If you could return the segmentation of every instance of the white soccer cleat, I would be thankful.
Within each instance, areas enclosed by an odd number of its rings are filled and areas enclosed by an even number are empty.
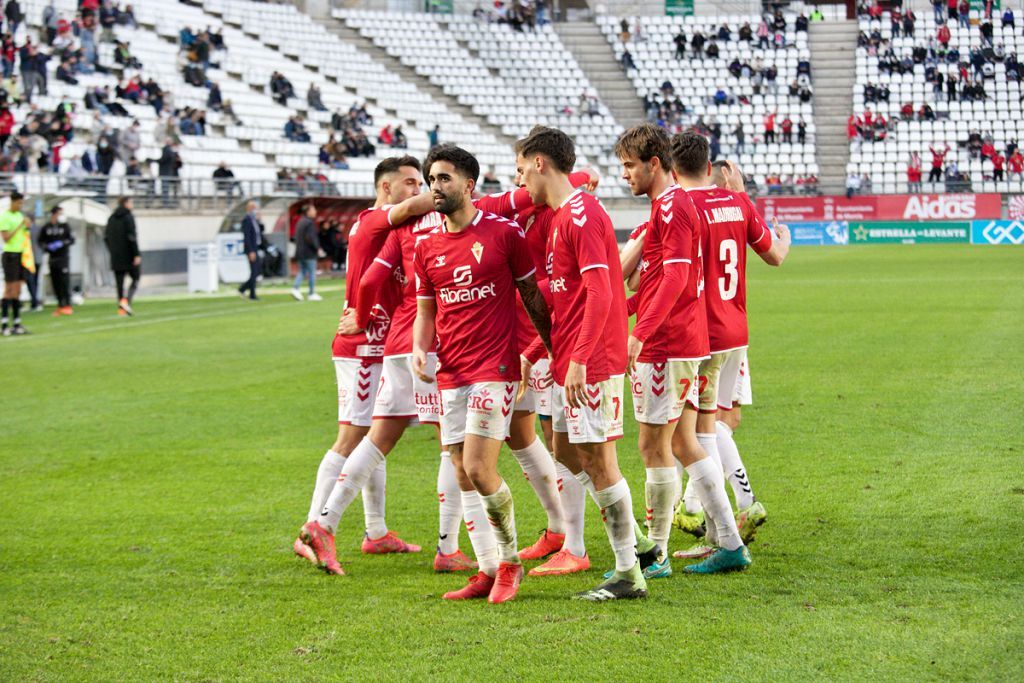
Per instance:
[[[291,292],[292,297],[297,301],[303,301],[303,296],[301,292],[297,289],[293,289]]]
[[[308,301],[318,302],[323,300],[322,296],[316,293],[315,293],[308,295]]]

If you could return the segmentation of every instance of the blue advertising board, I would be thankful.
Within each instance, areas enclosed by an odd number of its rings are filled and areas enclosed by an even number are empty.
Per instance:
[[[790,224],[793,245],[847,245],[849,241],[849,225],[847,221],[833,221],[829,222],[807,222]]]
[[[1020,245],[1024,244],[1024,222],[1015,220],[976,220],[971,222],[971,244],[1001,244]]]

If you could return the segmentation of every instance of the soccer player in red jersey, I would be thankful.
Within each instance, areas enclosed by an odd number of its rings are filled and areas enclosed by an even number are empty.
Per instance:
[[[689,475],[693,490],[703,506],[707,537],[717,548],[700,563],[686,567],[684,571],[692,573],[713,573],[747,568],[751,563],[750,554],[740,535],[724,485],[721,463],[718,459],[714,422],[718,380],[722,355],[702,359],[690,388],[689,405],[677,427],[673,440],[674,451]],[[710,188],[709,140],[692,130],[675,135],[670,142],[674,177],[686,193],[685,199],[693,206],[693,194]],[[698,305],[692,311],[693,318],[705,335],[705,349],[710,350],[706,307],[701,297],[704,283],[702,276],[692,289],[688,288],[686,296],[695,298]],[[706,216],[694,212],[699,241],[694,248],[694,268],[700,269],[703,263],[701,246],[706,246],[709,228]]]
[[[791,240],[788,227],[775,223],[773,234],[744,192],[742,176],[731,163],[723,160],[711,165],[710,187],[692,190],[689,194],[709,227],[702,249],[707,287],[705,291],[710,344],[714,366],[720,368],[718,382],[708,381],[701,396],[701,432],[715,440],[724,473],[732,487],[738,508],[737,523],[743,538],[749,539],[757,526],[766,520],[766,511],[755,497],[732,434],[739,424],[741,403],[750,404],[750,383],[747,362],[748,332],[745,289],[746,245],[750,246],[766,264],[780,266],[789,252]],[[688,484],[680,515],[694,515],[700,511],[700,505]],[[685,556],[692,557],[711,553],[712,547],[701,543]],[[716,415],[716,423],[711,423],[711,415]]]
[[[380,375],[384,340],[390,324],[390,315],[401,295],[401,287],[396,283],[386,289],[363,332],[347,335],[337,334],[331,344],[338,386],[339,428],[336,441],[323,457],[318,470],[306,523],[293,545],[294,552],[332,573],[343,574],[334,554],[333,527],[325,530],[318,522],[323,516],[323,508],[335,487],[347,457],[369,430],[376,389]],[[422,176],[418,159],[407,156],[386,158],[375,168],[374,179],[377,195],[374,207],[361,212],[349,234],[349,244],[345,308],[355,307],[361,278],[383,245],[392,229],[433,209],[429,195],[421,194]],[[369,553],[419,551],[418,547],[406,543],[389,531],[384,521],[385,489],[386,474],[383,465],[368,479],[363,494],[366,529],[363,551]]]
[[[567,176],[576,160],[573,139],[557,129],[538,127],[518,143],[517,166],[522,169],[522,181],[536,202],[544,202],[554,210],[548,246],[548,275],[552,304],[552,371],[556,384],[553,394],[553,442],[556,458],[575,474],[584,487],[592,486],[594,499],[602,510],[607,533],[617,561],[612,576],[593,590],[577,594],[577,598],[596,601],[646,597],[647,587],[637,558],[630,490],[619,469],[614,441],[622,437],[622,386],[626,363],[626,311],[617,246],[611,221],[597,199],[573,187]]]
[[[502,442],[507,438],[520,372],[516,332],[515,297],[517,290],[545,345],[550,347],[550,318],[534,276],[535,269],[527,249],[525,234],[515,223],[477,209],[470,199],[479,174],[479,164],[471,154],[452,145],[433,149],[428,159],[428,178],[437,210],[445,216],[444,225],[416,246],[415,260],[418,305],[413,334],[413,368],[424,382],[436,380],[429,372],[427,354],[438,340],[438,364],[436,379],[442,395],[441,441],[450,448],[457,467],[462,466],[482,500],[497,540],[499,565],[495,568],[483,565],[465,588],[445,594],[451,600],[487,597],[492,604],[514,599],[524,572],[517,551],[513,501],[510,490],[496,469]]]
[[[646,468],[646,508],[651,540],[658,545],[653,562],[644,566],[645,578],[668,577],[672,572],[667,552],[675,501],[680,484],[671,442],[681,415],[688,430],[696,418],[696,386],[700,362],[709,356],[706,323],[699,288],[701,269],[699,258],[700,220],[690,199],[674,182],[670,173],[670,139],[664,129],[647,122],[623,132],[613,149],[623,165],[623,176],[634,195],[646,195],[652,200],[651,213],[643,243],[636,308],[637,322],[628,340],[627,354],[633,395],[634,416],[639,424],[639,449]],[[704,456],[696,450],[687,448],[688,461],[696,462]],[[691,409],[683,416],[685,404]]]

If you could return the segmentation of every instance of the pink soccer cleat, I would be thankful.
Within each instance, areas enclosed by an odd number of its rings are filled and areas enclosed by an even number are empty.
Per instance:
[[[316,564],[330,574],[339,575],[344,575],[344,571],[336,559],[334,536],[321,527],[318,522],[314,521],[303,526],[300,535],[300,539],[313,550],[316,557]]]
[[[479,572],[471,577],[467,585],[461,589],[454,591],[449,591],[443,595],[443,599],[450,600],[462,600],[482,598],[488,598],[495,583],[495,579],[482,572]]]
[[[438,551],[434,559],[433,567],[435,572],[441,573],[460,572],[475,569],[478,567],[477,563],[467,556],[461,550],[457,550],[453,553],[446,555]]]
[[[565,539],[565,535],[561,533],[554,533],[545,529],[540,538],[532,545],[519,551],[520,560],[531,560],[544,558],[557,552],[562,548]]]
[[[421,551],[421,547],[414,544],[407,543],[401,539],[392,531],[388,531],[388,533],[377,539],[371,539],[368,534],[365,534],[361,549],[364,554],[417,553]]]
[[[307,560],[314,565],[318,564],[316,555],[313,549],[303,541],[301,537],[297,537],[293,544],[293,550],[296,555]]]

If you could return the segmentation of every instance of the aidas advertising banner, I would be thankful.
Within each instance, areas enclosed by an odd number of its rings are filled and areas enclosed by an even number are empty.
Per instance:
[[[789,224],[793,245],[846,245],[849,241],[849,226],[848,222],[833,221],[828,222],[794,223]]]
[[[1024,245],[1024,222],[1015,220],[1009,221],[998,220],[1000,221],[973,221],[971,225],[971,243],[976,244],[1009,245]]]
[[[964,222],[888,222],[850,222],[850,244],[900,243],[905,244],[942,243],[965,243],[969,241],[970,223]]]
[[[855,196],[849,199],[844,196],[797,197],[762,197],[757,199],[757,206],[766,219],[776,218],[783,223],[808,222],[857,221],[952,221],[1001,218],[1001,196],[997,194],[957,194],[923,195],[883,195]]]

